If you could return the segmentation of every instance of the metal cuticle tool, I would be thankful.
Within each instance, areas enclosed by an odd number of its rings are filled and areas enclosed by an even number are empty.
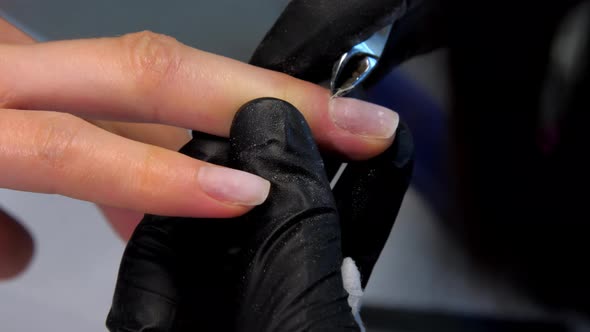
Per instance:
[[[387,41],[393,24],[392,23],[374,34],[366,40],[352,47],[348,52],[344,53],[334,65],[330,82],[330,88],[332,97],[338,97],[346,95],[366,79],[377,65],[385,47]],[[335,187],[349,163],[342,163],[330,183],[331,190]]]
[[[393,25],[389,25],[374,34],[366,40],[354,46],[337,60],[333,67],[330,83],[330,89],[333,97],[344,96],[365,80],[376,67],[384,49]]]

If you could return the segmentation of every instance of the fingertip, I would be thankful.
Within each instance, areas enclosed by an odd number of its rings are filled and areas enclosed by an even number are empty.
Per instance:
[[[336,135],[337,137],[333,138],[334,142],[332,148],[338,153],[342,155],[347,159],[353,161],[367,160],[375,157],[381,154],[391,146],[394,140],[394,137],[383,139],[359,139],[358,137],[348,138],[341,135]]]
[[[392,110],[376,104],[357,99],[342,97],[332,97],[328,91],[318,86],[305,82],[300,82],[297,88],[291,89],[287,99],[301,111],[309,125],[315,138],[322,149],[330,151],[342,156],[346,159],[353,160],[365,160],[377,156],[386,150],[392,145],[399,122],[399,115]]]
[[[382,106],[358,99],[343,97],[332,97],[329,102],[328,111],[330,118],[334,125],[343,130],[352,134],[362,137],[377,139],[387,139],[393,137],[399,124],[399,115],[394,111]]]
[[[360,137],[337,129],[325,130],[321,146],[324,151],[334,154],[346,160],[355,161],[371,159],[381,154],[393,145],[395,136],[388,138],[381,138],[383,139],[374,138]]]
[[[180,205],[172,206],[166,206],[159,209],[154,209],[148,212],[149,214],[174,217],[196,218],[219,219],[230,219],[239,217],[247,213],[258,205],[242,205],[229,202],[225,202],[209,197],[203,197],[206,195],[200,194],[200,200],[195,203],[195,200],[191,201],[187,200]]]
[[[331,129],[326,131],[333,149],[351,160],[365,160],[377,156],[386,150],[392,145],[399,122],[399,115],[394,111],[379,105],[356,99],[343,97],[330,98],[327,114],[324,117],[324,121],[323,125]]]
[[[214,211],[216,212],[211,212],[207,218],[214,219],[231,219],[239,217],[249,212],[258,205],[248,205],[250,206],[242,205],[236,205],[229,203],[224,203],[225,206],[218,211],[220,212]]]
[[[227,204],[250,207],[262,204],[268,196],[270,188],[270,182],[263,178],[246,172],[225,167],[211,166],[203,166],[199,169],[198,176],[198,181],[201,188],[207,195],[216,200]]]

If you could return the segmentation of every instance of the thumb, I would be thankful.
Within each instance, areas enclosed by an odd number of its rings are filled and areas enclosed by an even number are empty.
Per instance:
[[[246,236],[246,252],[243,264],[246,268],[241,289],[241,305],[236,326],[242,331],[331,331],[356,330],[357,327],[347,302],[347,294],[343,287],[340,269],[342,261],[338,215],[319,153],[308,126],[300,112],[288,103],[277,99],[265,98],[252,101],[241,108],[236,115],[230,133],[230,153],[232,166],[265,178],[271,182],[271,191],[266,202],[243,217],[250,231]]]

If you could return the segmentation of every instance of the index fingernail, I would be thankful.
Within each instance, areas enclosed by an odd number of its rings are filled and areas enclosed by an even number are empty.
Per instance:
[[[342,97],[331,98],[329,109],[330,115],[333,122],[336,126],[346,131],[356,135],[373,138],[391,138],[394,134],[399,123],[399,117],[397,113],[387,108],[357,99]]]

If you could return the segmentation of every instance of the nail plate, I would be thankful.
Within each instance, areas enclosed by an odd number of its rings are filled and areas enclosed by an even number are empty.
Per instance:
[[[227,203],[239,205],[253,206],[258,205],[264,202],[269,194],[270,186],[270,182],[258,176],[245,172],[228,168],[213,166],[202,166],[198,172],[197,178],[202,190],[214,199]]]
[[[399,115],[395,112],[387,108],[360,100],[351,98],[341,97],[337,97],[330,100],[329,112],[332,120],[336,126],[353,134],[373,138],[389,138],[393,136],[397,128],[399,121]]]

